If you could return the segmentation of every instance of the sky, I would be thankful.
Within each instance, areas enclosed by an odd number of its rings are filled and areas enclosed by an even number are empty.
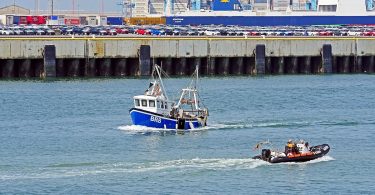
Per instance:
[[[123,0],[75,0],[76,4],[76,8],[77,10],[79,6],[79,10],[86,11],[100,11],[100,7],[101,3],[99,2],[103,1],[104,3],[104,12],[111,12],[116,11],[121,12],[121,6],[115,4],[122,2],[121,1]],[[54,9],[57,10],[72,10],[73,6],[73,0],[54,0]],[[35,1],[37,0],[15,0],[16,4],[23,7],[33,10],[35,10]],[[39,4],[40,10],[50,10],[49,3],[52,0],[39,0]],[[13,4],[14,0],[0,0],[0,7],[2,7]]]

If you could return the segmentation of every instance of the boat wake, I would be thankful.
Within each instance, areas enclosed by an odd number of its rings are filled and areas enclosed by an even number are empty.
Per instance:
[[[267,162],[248,158],[242,159],[235,159],[219,158],[207,159],[195,158],[193,159],[184,159],[164,161],[139,163],[116,163],[112,164],[94,163],[77,163],[76,166],[72,164],[53,165],[38,169],[38,173],[25,173],[25,169],[22,173],[13,173],[6,175],[0,173],[0,180],[35,179],[59,178],[72,177],[77,177],[89,175],[109,174],[134,173],[161,172],[175,172],[179,173],[183,172],[204,171],[224,171],[249,169],[253,169],[262,166],[271,165]]]
[[[210,124],[205,129],[214,130],[239,129],[244,129],[265,128],[299,128],[311,126],[353,126],[371,124],[375,124],[374,122],[364,121],[348,121],[345,120],[341,121],[238,121],[210,122]]]
[[[310,161],[302,162],[294,162],[278,163],[281,164],[295,165],[299,165],[314,164],[324,162],[332,161],[336,160],[332,157],[330,156],[323,156],[323,157],[315,159]]]
[[[209,127],[205,127],[193,129],[183,130],[171,129],[167,129],[153,128],[144,126],[134,125],[126,125],[122,126],[119,126],[118,129],[127,133],[128,134],[139,135],[171,135],[178,134],[189,133],[205,131],[209,129]]]
[[[224,130],[243,129],[266,128],[298,128],[310,126],[351,126],[371,124],[375,124],[375,122],[363,121],[364,122],[346,121],[333,121],[335,122],[329,121],[231,121],[217,122],[213,121],[207,126],[195,129],[187,130],[166,129],[152,128],[143,126],[133,125],[127,125],[119,126],[118,129],[126,132],[130,134],[142,134],[146,135],[159,134],[173,134],[187,132],[196,132],[210,130]]]
[[[324,157],[310,161],[301,163],[285,163],[273,164],[260,160],[256,160],[249,158],[236,158],[232,159],[228,158],[221,158],[203,159],[199,158],[149,162],[137,163],[122,162],[118,163],[104,163],[100,162],[94,163],[87,163],[55,164],[33,170],[22,170],[22,172],[4,174],[0,172],[0,181],[27,179],[42,179],[59,178],[78,177],[90,175],[112,174],[133,173],[139,174],[140,173],[166,173],[164,172],[173,173],[189,173],[197,171],[199,172],[210,171],[226,171],[245,170],[249,170],[261,167],[268,166],[293,165],[301,165],[312,164],[335,160],[335,159],[329,156],[324,156]]]

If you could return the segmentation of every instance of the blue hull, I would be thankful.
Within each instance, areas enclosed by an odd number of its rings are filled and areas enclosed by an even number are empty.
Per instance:
[[[169,25],[227,25],[254,26],[294,26],[317,25],[350,25],[354,24],[363,25],[368,25],[375,24],[375,16],[171,16],[166,18],[166,23]]]
[[[133,109],[130,110],[130,114],[133,124],[136,125],[144,126],[153,128],[168,129],[176,129],[176,128],[178,121],[175,119],[170,118],[159,115],[133,108]],[[198,122],[198,120],[186,120],[185,125],[185,130],[189,130],[189,129],[202,127],[201,123]]]

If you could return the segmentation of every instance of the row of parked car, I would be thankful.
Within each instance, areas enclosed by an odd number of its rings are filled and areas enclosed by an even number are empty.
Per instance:
[[[30,26],[0,26],[0,35],[95,35],[108,36],[132,34],[137,35],[162,36],[375,36],[375,28],[371,26],[345,26],[325,27],[319,26],[295,27],[291,26],[281,27],[252,27],[230,26],[169,26],[161,25],[139,26],[129,26],[125,25],[121,26],[43,26],[34,25]]]

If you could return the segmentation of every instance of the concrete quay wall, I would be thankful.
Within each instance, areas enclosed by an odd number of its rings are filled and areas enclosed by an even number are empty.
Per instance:
[[[132,76],[149,74],[150,66],[155,63],[163,64],[168,73],[178,75],[185,75],[191,72],[192,66],[200,65],[203,73],[209,75],[273,74],[346,73],[374,72],[375,39],[371,38],[331,37],[318,37],[314,38],[308,37],[262,38],[196,37],[191,38],[181,37],[157,37],[101,38],[0,38],[0,77],[37,77],[46,75],[45,60],[46,46],[54,45],[54,52],[48,56],[52,69],[48,68],[48,71],[56,71],[53,75],[65,77],[74,76]],[[149,47],[144,52],[140,52],[142,47]],[[21,70],[28,74],[20,74]],[[325,44],[327,50],[322,49]]]

